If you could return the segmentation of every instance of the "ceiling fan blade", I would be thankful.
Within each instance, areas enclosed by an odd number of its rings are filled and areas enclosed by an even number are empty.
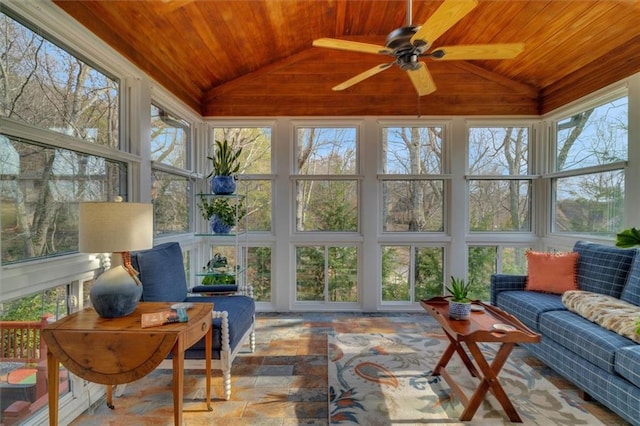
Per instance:
[[[419,62],[419,67],[415,70],[407,70],[408,75],[416,90],[419,96],[423,96],[431,93],[435,91],[436,87],[431,75],[426,66],[423,62]]]
[[[385,47],[371,44],[330,38],[321,38],[313,41],[313,46],[357,52],[379,54],[390,54],[392,51]]]
[[[431,58],[435,60],[478,60],[501,59],[509,59],[514,58],[524,51],[524,43],[509,43],[507,44],[464,45],[446,46],[435,49],[431,54]]]
[[[336,91],[340,91],[348,88],[360,82],[381,72],[389,68],[394,63],[387,63],[378,65],[343,82],[333,87],[332,90]]]
[[[477,6],[477,0],[445,0],[441,6],[437,9],[411,38],[410,42],[414,45],[417,40],[424,40],[429,46],[440,36]]]

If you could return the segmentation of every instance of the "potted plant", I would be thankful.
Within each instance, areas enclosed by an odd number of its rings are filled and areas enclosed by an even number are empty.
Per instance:
[[[631,248],[640,245],[640,231],[634,227],[624,230],[616,235],[616,246],[623,248]]]
[[[458,279],[452,276],[450,286],[446,287],[447,291],[451,294],[451,298],[449,302],[449,317],[455,320],[467,320],[470,318],[471,310],[471,301],[468,296],[471,285],[471,281],[466,283],[464,279]]]
[[[634,227],[627,229],[622,231],[616,234],[616,246],[623,248],[630,248],[640,246],[640,231]],[[636,334],[640,335],[640,317],[636,322]]]
[[[200,195],[200,200],[199,207],[203,218],[209,221],[211,230],[214,233],[224,234],[229,233],[232,227],[236,225],[238,220],[242,219],[246,215],[246,210],[241,199],[221,197],[208,197],[205,195]]]
[[[207,177],[212,177],[211,184],[211,189],[214,194],[226,195],[234,193],[236,188],[236,174],[240,168],[239,157],[242,151],[242,146],[234,150],[226,139],[222,141],[218,140],[215,141],[215,151],[213,156],[206,157],[212,161],[212,170]]]

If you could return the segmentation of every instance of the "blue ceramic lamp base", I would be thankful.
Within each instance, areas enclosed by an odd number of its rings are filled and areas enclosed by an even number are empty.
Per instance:
[[[142,286],[137,284],[122,265],[111,268],[97,278],[90,290],[90,299],[93,306],[100,317],[107,318],[116,318],[125,316],[131,314],[135,309],[142,295]]]

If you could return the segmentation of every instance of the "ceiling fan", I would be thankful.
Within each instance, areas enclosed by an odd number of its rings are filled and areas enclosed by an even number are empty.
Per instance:
[[[328,38],[315,39],[312,46],[366,53],[388,55],[395,58],[394,62],[380,64],[353,77],[333,87],[334,92],[344,90],[397,64],[401,69],[406,71],[419,96],[430,94],[436,90],[435,83],[424,62],[418,59],[426,57],[436,60],[470,60],[511,59],[519,55],[524,49],[524,43],[510,43],[446,46],[433,49],[432,43],[445,32],[475,8],[478,4],[477,0],[445,0],[439,8],[428,19],[422,26],[411,26],[411,0],[407,0],[407,26],[398,28],[388,34],[385,46],[381,46],[359,42]]]

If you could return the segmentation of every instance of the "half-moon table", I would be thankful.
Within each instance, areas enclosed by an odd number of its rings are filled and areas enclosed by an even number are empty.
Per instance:
[[[109,319],[99,317],[93,308],[87,308],[63,318],[47,326],[42,332],[47,345],[49,425],[56,426],[58,418],[58,396],[59,363],[65,366],[70,372],[88,381],[107,385],[107,403],[111,408],[111,386],[135,381],[150,373],[171,353],[173,362],[173,383],[174,425],[182,425],[184,370],[184,351],[205,336],[206,400],[207,408],[211,411],[210,399],[212,327],[213,303],[196,303],[188,311],[188,322],[174,323],[148,328],[141,328],[141,314],[170,311],[172,303],[156,302],[140,302],[133,313],[125,317]]]

